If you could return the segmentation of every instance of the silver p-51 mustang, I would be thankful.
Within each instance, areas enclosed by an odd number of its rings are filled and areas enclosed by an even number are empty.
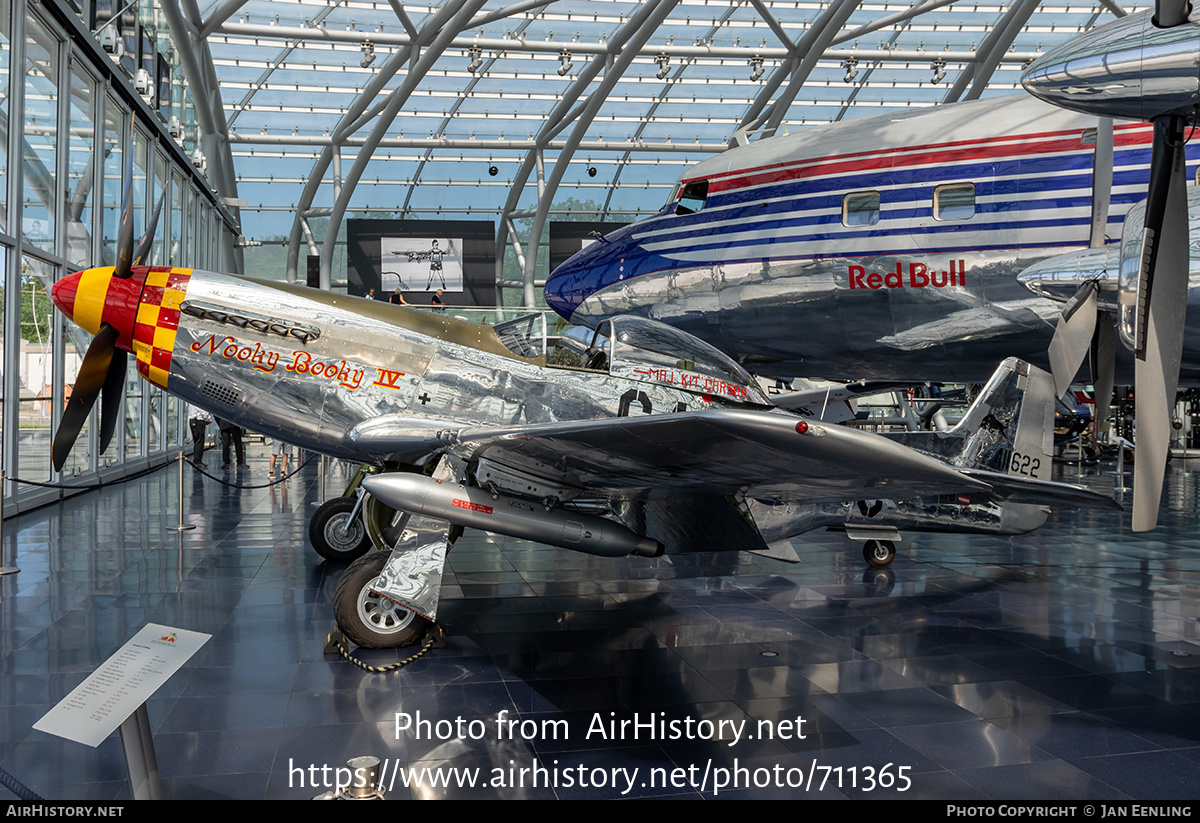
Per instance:
[[[344,634],[362,646],[392,646],[413,642],[436,615],[443,562],[462,525],[609,557],[718,550],[791,551],[784,539],[818,527],[840,528],[864,544],[869,562],[890,563],[901,528],[1014,534],[1041,526],[1050,504],[1112,503],[1085,489],[1049,481],[1053,397],[1050,376],[1017,360],[1005,361],[956,429],[883,437],[775,409],[742,366],[691,335],[644,318],[619,317],[601,324],[586,345],[549,359],[534,324],[512,322],[493,327],[401,306],[206,271],[135,265],[142,251],[122,254],[117,268],[94,268],[65,277],[51,291],[59,310],[94,336],[54,443],[53,458],[60,466],[102,388],[101,433],[111,437],[128,351],[142,377],[224,419],[327,455],[370,464],[379,471],[362,484],[373,498],[391,508],[386,551],[370,551],[346,570],[334,606]]]

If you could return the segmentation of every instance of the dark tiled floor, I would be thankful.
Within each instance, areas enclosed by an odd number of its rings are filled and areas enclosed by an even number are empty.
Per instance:
[[[186,506],[198,528],[179,537],[165,528],[177,519],[174,469],[23,516],[5,525],[4,557],[23,571],[0,581],[0,764],[48,799],[127,797],[122,753],[116,735],[95,750],[30,730],[32,724],[147,621],[213,634],[213,639],[149,704],[166,794],[172,798],[305,798],[314,795],[309,766],[341,766],[353,755],[374,754],[393,767],[458,769],[443,787],[405,788],[397,778],[389,797],[521,797],[712,796],[715,782],[737,780],[721,797],[912,797],[949,799],[1192,798],[1200,747],[1198,474],[1172,473],[1162,528],[1150,535],[1132,536],[1120,516],[1096,511],[1060,514],[1037,534],[1021,538],[908,535],[889,574],[866,573],[860,553],[839,535],[816,533],[797,545],[804,563],[793,567],[751,556],[701,555],[671,560],[604,560],[469,531],[452,553],[441,613],[450,644],[397,673],[378,675],[322,653],[339,568],[319,561],[305,537],[318,486],[314,465],[279,488],[235,491],[192,475],[185,482]],[[461,739],[395,732],[397,712],[443,726],[478,721]],[[681,732],[667,739],[608,734],[611,724],[638,718]],[[537,785],[508,785],[535,762],[548,770]],[[499,736],[495,720],[502,711],[529,733]],[[265,481],[265,457],[256,454],[245,480]],[[374,665],[397,660],[395,651],[362,654]],[[1112,488],[1112,475],[1087,477],[1098,488]],[[713,727],[713,740],[688,734]]]

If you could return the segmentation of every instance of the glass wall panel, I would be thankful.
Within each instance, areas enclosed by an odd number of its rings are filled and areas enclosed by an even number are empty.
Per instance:
[[[148,265],[160,266],[166,264],[170,232],[170,205],[168,187],[168,163],[165,154],[154,148],[154,179],[147,203],[151,211],[147,213],[150,220],[153,215],[153,210],[162,200],[162,209],[156,229]]]
[[[177,397],[167,394],[167,441],[166,445],[168,448],[180,445],[180,403]]]
[[[196,194],[189,184],[185,187],[185,212],[181,222],[186,228],[183,239],[184,245],[182,264],[191,267],[201,267],[195,256],[196,220]]]
[[[8,145],[7,141],[9,113],[9,84],[10,74],[9,65],[11,53],[10,39],[11,25],[11,10],[9,1],[0,2],[0,135],[5,136],[0,141],[0,232],[7,232],[8,180]]]
[[[126,111],[115,98],[107,96],[105,110],[103,189],[102,241],[100,256],[104,264],[110,266],[115,263],[115,252],[122,198],[123,174],[126,156],[123,149],[127,136],[125,125]]]
[[[161,210],[149,258],[148,264],[158,266],[165,265],[170,242],[171,218],[168,185],[169,177],[168,162],[165,154],[156,148],[152,148],[154,159],[154,184],[149,193],[148,207],[156,207],[161,203]],[[160,387],[138,380],[146,396],[146,440],[145,453],[152,454],[163,449],[163,431],[165,410],[164,393]],[[153,218],[153,210],[148,215],[148,220]]]
[[[12,475],[11,455],[5,451],[6,445],[3,434],[8,428],[8,422],[14,418],[10,411],[5,396],[5,374],[8,373],[4,334],[6,311],[5,297],[8,293],[7,284],[7,274],[10,249],[0,244],[0,412],[3,416],[0,421],[0,465],[4,468],[6,475]],[[0,518],[3,517],[3,499],[9,490],[5,485],[0,485]]]
[[[54,309],[43,283],[55,280],[55,267],[27,255],[21,257],[19,344],[17,354],[19,389],[17,408],[19,434],[15,462],[17,476],[25,480],[48,481],[51,473],[50,452],[52,411],[56,393],[53,389],[53,351],[52,334]]]
[[[113,96],[106,96],[105,102],[103,149],[102,237],[99,255],[104,265],[114,265],[122,197],[123,176],[126,159],[125,146],[128,139],[128,133],[125,126],[127,113],[124,107]],[[118,421],[115,433],[108,447],[100,453],[99,465],[105,466],[120,462],[124,449],[126,421]]]
[[[23,130],[22,139],[23,199],[22,232],[30,246],[49,252],[54,252],[55,213],[58,199],[56,181],[59,78],[58,63],[59,42],[33,14],[27,17]]]
[[[86,268],[93,259],[92,240],[93,193],[95,177],[96,84],[93,78],[76,60],[71,60],[70,119],[68,141],[68,200],[64,211],[66,235],[65,257],[72,270]]]
[[[183,217],[183,202],[184,182],[181,174],[177,173],[172,176],[170,208],[170,229],[167,253],[167,265],[176,266],[184,265],[186,261],[181,257],[183,250],[182,245],[184,228]]]
[[[202,203],[199,210],[197,219],[198,233],[198,239],[196,249],[196,266],[205,269],[212,270],[217,268],[209,258],[208,252],[209,220],[209,209],[207,205]]]

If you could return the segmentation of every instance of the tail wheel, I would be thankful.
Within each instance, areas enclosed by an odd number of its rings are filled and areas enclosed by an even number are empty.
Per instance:
[[[337,624],[347,638],[362,648],[397,648],[415,644],[428,632],[430,621],[378,594],[371,589],[390,557],[390,552],[370,551],[350,565],[339,580],[334,597],[334,611]]]
[[[866,560],[871,566],[880,567],[890,565],[894,559],[896,554],[895,544],[891,541],[869,540],[864,543],[863,553]]]

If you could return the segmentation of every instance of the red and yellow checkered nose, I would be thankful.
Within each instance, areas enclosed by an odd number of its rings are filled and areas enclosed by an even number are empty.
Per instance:
[[[98,333],[103,322],[112,326],[120,333],[116,345],[123,350],[132,351],[138,307],[146,277],[145,270],[135,271],[129,279],[113,278],[113,267],[90,269],[68,275],[55,283],[51,290],[51,297],[56,306],[77,325],[92,334]]]

